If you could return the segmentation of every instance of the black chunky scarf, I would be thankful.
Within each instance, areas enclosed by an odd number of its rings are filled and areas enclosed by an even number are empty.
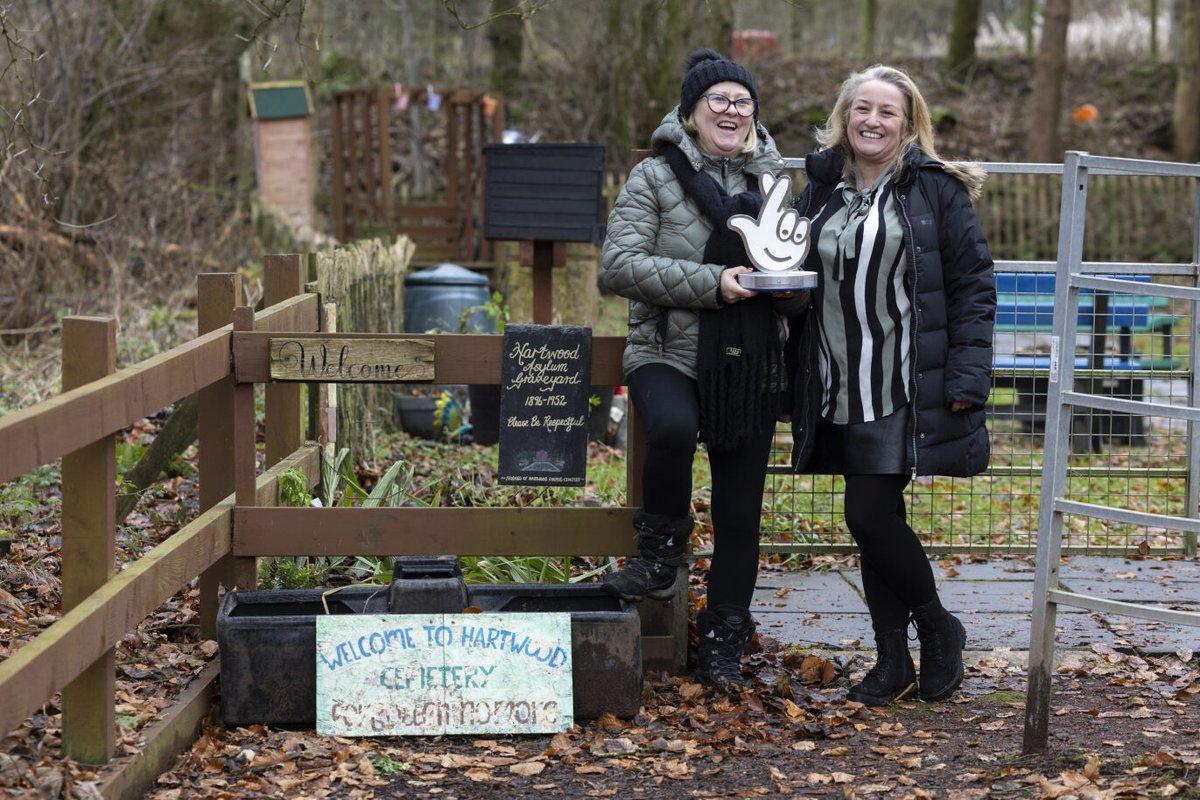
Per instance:
[[[710,449],[730,449],[746,443],[751,436],[773,425],[780,411],[784,377],[783,353],[776,314],[769,297],[761,295],[715,309],[700,310],[700,330],[696,368],[700,408],[700,437]],[[694,170],[679,147],[668,145],[662,153],[684,189],[714,227],[703,252],[704,262],[733,267],[751,264],[740,236],[726,225],[729,218],[736,214],[759,215],[762,203],[757,176],[747,174],[750,190],[732,196],[706,172]]]

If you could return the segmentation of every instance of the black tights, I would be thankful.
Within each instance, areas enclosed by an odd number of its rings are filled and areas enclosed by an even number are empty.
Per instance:
[[[902,475],[849,475],[845,477],[845,517],[847,525],[860,550],[862,581],[867,604],[876,631],[888,631],[907,627],[910,609],[923,605],[936,597],[936,589],[931,566],[918,537],[907,523],[904,494],[910,478]]]
[[[733,450],[708,451],[712,480],[711,514],[714,533],[714,551],[708,575],[708,607],[726,605],[748,610],[757,578],[763,491],[774,427],[755,435],[751,442]],[[648,364],[637,369],[626,378],[635,410],[645,423],[647,442],[642,481],[645,512],[677,519],[690,514],[692,487],[692,463],[697,444],[699,416],[696,382],[674,368],[664,364]]]

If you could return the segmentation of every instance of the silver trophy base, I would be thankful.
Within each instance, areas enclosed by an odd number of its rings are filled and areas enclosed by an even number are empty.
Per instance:
[[[742,273],[737,276],[740,284],[743,288],[754,291],[785,291],[811,289],[816,287],[818,283],[818,277],[816,272],[799,270],[771,272],[758,271],[750,273]]]

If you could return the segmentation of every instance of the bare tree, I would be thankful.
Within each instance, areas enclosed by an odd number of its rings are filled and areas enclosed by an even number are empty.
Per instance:
[[[731,52],[734,31],[735,15],[733,0],[707,0],[707,15],[702,18],[708,31],[708,39],[711,43],[710,46],[727,55]]]
[[[1021,25],[1024,33],[1025,41],[1025,58],[1032,59],[1035,54],[1035,37],[1034,35],[1037,0],[1023,0],[1021,11]]]
[[[486,27],[487,40],[491,48],[492,56],[489,88],[502,94],[511,94],[520,79],[522,54],[524,46],[524,22],[518,4],[513,0],[495,0],[491,6],[495,15]]]
[[[1158,25],[1159,5],[1158,0],[1149,0],[1148,17],[1149,15],[1149,42],[1150,60],[1155,63],[1158,59],[1159,52],[1158,45]]]
[[[1173,118],[1174,150],[1177,158],[1183,161],[1200,161],[1200,0],[1179,0],[1183,7],[1178,66]]]
[[[1063,153],[1059,128],[1062,104],[1062,87],[1066,65],[1067,33],[1071,13],[1070,0],[1046,0],[1041,38],[1038,47],[1028,119],[1028,159],[1037,162],[1052,162],[1061,160]]]
[[[949,39],[947,56],[943,66],[945,73],[952,78],[960,79],[964,77],[974,68],[976,60],[976,51],[975,46],[978,29],[980,6],[980,0],[955,0],[953,20]]]
[[[877,27],[877,0],[861,0],[861,24],[860,53],[863,58],[871,58],[875,56],[877,37],[876,33]]]
[[[212,255],[230,262],[245,209],[238,198],[240,151],[236,132],[246,110],[245,87],[239,74],[239,59],[246,50],[258,53],[260,67],[270,65],[280,37],[294,40],[303,36],[303,0],[210,0],[202,4],[152,0],[38,0],[3,5],[0,23],[9,46],[0,61],[0,138],[4,147],[0,162],[6,190],[0,194],[0,217],[5,224],[0,240],[0,295],[17,298],[18,313],[0,315],[0,324],[32,324],[45,312],[42,296],[51,291],[79,297],[72,310],[116,312],[142,292],[185,287],[200,266],[213,267]]]

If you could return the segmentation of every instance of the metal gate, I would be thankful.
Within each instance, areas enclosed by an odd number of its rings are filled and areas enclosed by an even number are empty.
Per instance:
[[[983,163],[990,177],[975,206],[988,236],[1007,233],[1007,243],[994,250],[998,299],[988,420],[993,458],[987,472],[976,477],[919,479],[911,484],[906,499],[910,521],[929,553],[941,556],[1035,555],[1037,543],[1049,384],[1049,342],[1054,332],[1058,242],[1072,229],[1058,214],[1064,182],[1063,163]],[[1195,180],[1172,169],[1145,176],[1103,169],[1090,183],[1089,227],[1079,235],[1085,271],[1101,275],[1123,275],[1138,282],[1139,294],[1118,296],[1086,289],[1079,304],[1075,380],[1117,398],[1153,398],[1160,403],[1187,404],[1194,374],[1188,356],[1195,320],[1191,303],[1165,296],[1149,297],[1145,287],[1197,286],[1194,220]],[[1200,487],[1195,440],[1182,420],[1089,409],[1075,416],[1065,471],[1077,500],[1187,516]],[[854,544],[843,522],[841,477],[793,475],[790,468],[790,429],[780,425],[764,503],[763,550],[785,555],[853,551]],[[1062,555],[1117,556],[1196,556],[1196,534],[1078,517],[1062,543]],[[803,159],[788,158],[784,166],[802,186]],[[1006,219],[1019,208],[1018,224]],[[1131,235],[1132,228],[1148,232],[1146,237]]]
[[[1053,321],[1045,418],[1045,440],[1029,660],[1029,678],[1023,744],[1026,753],[1045,750],[1047,742],[1057,606],[1064,605],[1177,625],[1200,626],[1200,613],[1119,601],[1063,590],[1058,581],[1065,523],[1072,518],[1094,519],[1185,532],[1193,550],[1200,527],[1200,491],[1194,478],[1200,465],[1200,396],[1197,312],[1200,308],[1200,282],[1196,277],[1200,264],[1200,165],[1091,156],[1085,153],[1068,152],[1064,163]],[[1082,501],[1072,494],[1067,472],[1072,432],[1079,417],[1096,411],[1127,415],[1131,418],[1158,417],[1184,421],[1187,427],[1187,462],[1190,475],[1183,515],[1171,515]],[[1132,277],[1145,271],[1146,264],[1083,262],[1083,252],[1089,175],[1177,176],[1193,179],[1191,287],[1135,281]],[[1096,381],[1112,363],[1103,351],[1084,355],[1081,370],[1075,353],[1081,296],[1093,294],[1097,318],[1103,318],[1102,305],[1133,294],[1187,301],[1191,308],[1187,358],[1190,376],[1185,404],[1156,402],[1103,391]]]

